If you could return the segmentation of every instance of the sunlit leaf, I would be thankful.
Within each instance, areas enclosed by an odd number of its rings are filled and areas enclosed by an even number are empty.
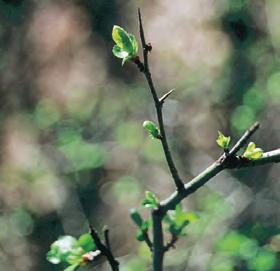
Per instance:
[[[227,149],[229,146],[231,138],[229,136],[227,137],[223,135],[219,130],[218,133],[218,137],[216,141],[218,145],[219,146],[223,149]]]
[[[89,252],[95,249],[96,247],[94,242],[90,233],[86,233],[86,234],[81,235],[79,239],[78,238],[78,242],[77,244],[81,247],[87,252]]]
[[[250,160],[258,159],[262,157],[263,155],[263,150],[260,148],[256,148],[256,144],[254,142],[250,142],[247,147],[243,155],[243,157],[244,157]]]

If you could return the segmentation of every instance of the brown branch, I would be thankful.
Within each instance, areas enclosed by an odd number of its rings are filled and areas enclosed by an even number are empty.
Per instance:
[[[101,254],[105,256],[111,267],[112,271],[119,271],[119,263],[114,257],[110,248],[108,233],[109,235],[108,229],[106,229],[104,230],[105,242],[106,244],[103,243],[99,237],[99,236],[96,230],[90,225],[90,233],[98,250],[100,250]]]
[[[178,240],[178,236],[177,236],[173,234],[172,233],[171,240],[165,245],[164,250],[164,252],[166,252],[171,248],[175,248],[175,244]]]

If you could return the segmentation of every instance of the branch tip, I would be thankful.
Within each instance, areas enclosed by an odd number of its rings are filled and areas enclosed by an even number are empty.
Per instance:
[[[260,123],[259,122],[255,122],[243,135],[234,146],[230,151],[229,154],[231,156],[235,156],[236,154],[246,143],[258,129],[260,127]]]

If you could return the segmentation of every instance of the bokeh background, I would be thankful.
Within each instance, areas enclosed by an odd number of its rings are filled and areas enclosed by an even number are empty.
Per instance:
[[[0,271],[39,271],[62,270],[63,266],[54,266],[46,261],[46,254],[51,243],[63,234],[78,236],[87,231],[88,220],[100,230],[105,223],[110,227],[113,246],[124,271],[148,271],[151,259],[145,244],[135,241],[136,228],[129,218],[129,208],[140,206],[145,190],[151,190],[162,200],[174,190],[159,142],[148,137],[141,127],[144,120],[156,120],[154,107],[144,77],[131,62],[121,67],[120,60],[112,56],[111,30],[114,24],[120,25],[132,33],[138,34],[137,7],[141,7],[147,39],[154,46],[150,58],[152,72],[159,95],[175,87],[176,91],[165,104],[164,114],[168,138],[178,167],[186,182],[214,161],[220,153],[215,141],[219,130],[235,139],[257,119],[263,125],[254,138],[257,145],[268,151],[280,147],[280,27],[280,0],[157,0],[143,1],[107,0],[41,0],[1,1],[0,9]],[[276,164],[252,169],[225,172],[216,177],[196,193],[184,201],[184,209],[197,212],[199,220],[187,229],[188,236],[179,241],[176,250],[172,250],[165,259],[166,270],[211,271],[280,271],[280,265],[280,167]],[[105,263],[87,270],[109,270]],[[143,210],[144,217],[149,214]]]

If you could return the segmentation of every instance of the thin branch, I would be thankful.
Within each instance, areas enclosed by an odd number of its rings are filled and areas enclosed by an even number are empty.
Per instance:
[[[150,89],[154,102],[156,110],[158,121],[160,132],[162,137],[161,140],[166,159],[169,169],[175,183],[176,187],[179,191],[184,189],[184,185],[179,175],[176,167],[173,161],[173,159],[168,145],[163,119],[162,108],[162,104],[159,99],[155,88],[149,68],[148,58],[148,54],[150,46],[146,44],[144,31],[143,26],[140,9],[138,9],[139,23],[141,43],[142,43],[144,63],[144,70],[143,72],[144,74]]]
[[[164,248],[164,252],[167,252],[169,249],[174,248],[175,248],[175,243],[177,242],[178,238],[179,237],[173,234],[172,235],[171,240],[168,242]]]
[[[114,257],[110,248],[102,242],[96,230],[90,225],[90,233],[98,250],[100,250],[102,255],[104,255],[109,263],[111,267],[112,271],[119,271],[119,263]],[[106,240],[108,237],[108,231],[107,231],[106,235],[104,230],[105,238],[105,242],[109,244],[108,239],[106,242]],[[107,234],[107,238],[106,236]]]
[[[143,237],[145,242],[149,248],[152,253],[153,250],[153,244],[150,239],[148,233],[148,231],[144,231],[143,233]]]
[[[244,133],[244,134],[234,147],[230,151],[230,156],[223,155],[216,161],[188,183],[184,185],[184,190],[175,192],[167,199],[161,202],[160,207],[163,217],[168,210],[175,209],[176,205],[182,201],[185,198],[194,192],[205,184],[216,175],[220,172],[225,169],[236,169],[246,167],[251,167],[264,165],[270,163],[280,163],[280,149],[264,153],[262,157],[258,159],[252,160],[237,156],[235,156],[236,150],[238,151],[253,134],[258,128],[259,124],[257,123]]]
[[[175,89],[171,89],[171,90],[162,96],[159,100],[159,101],[162,105],[168,97],[172,94]]]
[[[252,160],[251,160],[241,157],[237,160],[237,163],[235,167],[236,168],[252,167],[257,166],[263,165],[271,163],[279,163],[280,161],[280,149],[277,149],[272,151],[264,153],[262,157],[258,159]]]
[[[104,226],[103,230],[105,242],[106,247],[111,251],[111,247],[109,237],[109,228],[106,226]]]
[[[246,143],[251,136],[257,131],[260,126],[259,122],[256,122],[246,131],[240,139],[230,151],[229,154],[229,156],[232,156],[236,154]]]

